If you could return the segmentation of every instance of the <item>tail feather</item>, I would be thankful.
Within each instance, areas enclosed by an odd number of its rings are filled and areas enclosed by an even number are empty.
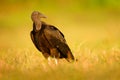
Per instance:
[[[67,44],[63,43],[61,43],[61,45],[60,43],[58,47],[57,47],[60,52],[60,55],[65,58],[68,62],[70,62],[74,61],[74,57],[70,49]]]

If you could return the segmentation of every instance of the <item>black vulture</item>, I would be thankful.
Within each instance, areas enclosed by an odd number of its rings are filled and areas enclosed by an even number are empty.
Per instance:
[[[69,47],[66,42],[66,41],[62,32],[54,26],[52,25],[46,24],[45,22],[41,21],[41,18],[46,18],[46,16],[41,13],[37,11],[34,11],[33,13],[32,11],[31,18],[33,22],[33,30],[32,30],[30,35],[33,42],[37,49],[41,52],[42,52],[43,56],[47,59],[49,58],[47,57],[53,57],[57,59],[64,58],[69,62],[73,62],[74,60],[74,56],[73,56],[71,51]]]

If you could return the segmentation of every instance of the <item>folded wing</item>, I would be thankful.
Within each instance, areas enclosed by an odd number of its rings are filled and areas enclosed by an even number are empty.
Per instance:
[[[60,53],[61,57],[62,57],[66,58],[70,63],[71,59],[73,61],[74,60],[74,56],[73,56],[71,51],[68,45],[67,44],[65,39],[64,36],[61,31],[59,31],[56,27],[49,25],[48,25],[44,31],[45,36],[51,46],[57,48]]]

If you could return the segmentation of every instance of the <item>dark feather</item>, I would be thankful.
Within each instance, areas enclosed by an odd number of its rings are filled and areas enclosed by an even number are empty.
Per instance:
[[[66,41],[62,32],[54,26],[46,24],[47,23],[42,22],[42,25],[40,30],[39,31],[35,31],[34,28],[34,27],[37,25],[33,24],[33,31],[31,31],[31,38],[34,44],[38,50],[42,52],[45,58],[48,58],[49,56],[59,58],[57,59],[61,58],[64,58],[68,60],[70,63],[72,59],[73,60],[74,60],[74,56],[73,56],[71,51],[69,47],[66,42]]]

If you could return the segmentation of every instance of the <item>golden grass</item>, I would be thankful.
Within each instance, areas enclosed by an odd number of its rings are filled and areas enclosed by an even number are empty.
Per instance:
[[[1,49],[0,60],[0,78],[3,80],[22,80],[20,79],[27,80],[40,80],[38,79],[47,80],[57,80],[55,79],[62,80],[80,80],[78,79],[87,80],[118,80],[120,75],[120,70],[119,72],[120,66],[120,49],[118,48],[110,48],[107,50],[102,49],[100,50],[84,47],[80,46],[82,47],[77,46],[77,48],[74,48],[73,51],[74,56],[78,59],[78,61],[73,63],[69,63],[65,60],[60,60],[58,65],[54,65],[56,64],[53,62],[48,63],[48,61],[44,59],[42,55],[36,50],[30,48],[26,49],[19,48],[15,48]]]
[[[78,59],[78,61],[73,63],[69,63],[65,60],[60,60],[58,65],[57,65],[53,62],[48,63],[48,61],[44,59],[44,58],[40,52],[35,48],[31,40],[30,39],[29,33],[31,29],[29,28],[31,26],[27,26],[29,27],[19,28],[14,30],[9,31],[3,29],[1,32],[0,37],[1,35],[0,44],[1,42],[0,49],[0,78],[3,80],[40,80],[38,79],[47,80],[81,80],[79,79],[86,80],[119,80],[120,73],[119,68],[120,70],[120,56],[119,39],[118,35],[114,34],[117,33],[113,31],[110,33],[114,35],[109,35],[106,33],[110,31],[109,30],[101,28],[94,27],[88,28],[90,27],[86,28],[79,27],[72,31],[72,27],[68,28],[69,27],[65,27],[61,29],[65,35],[65,37],[72,51],[74,56]],[[98,29],[101,31],[94,31]],[[113,29],[116,30],[115,26]]]
[[[102,15],[96,18],[92,18],[96,20],[92,20],[91,18],[86,17],[86,15],[81,15],[75,13],[73,17],[72,14],[68,15],[66,14],[61,13],[62,17],[58,15],[50,16],[49,20],[45,22],[52,23],[60,29],[65,35],[65,37],[73,53],[73,54],[78,60],[77,62],[69,63],[65,60],[60,60],[58,65],[57,65],[53,62],[48,63],[48,61],[44,59],[44,58],[40,52],[35,48],[30,38],[30,32],[32,28],[32,23],[29,18],[25,19],[28,14],[26,13],[27,14],[21,13],[25,16],[20,16],[21,14],[17,13],[19,14],[10,16],[12,17],[7,16],[2,18],[3,19],[8,19],[8,21],[4,20],[3,21],[3,25],[0,29],[0,79],[3,80],[119,80],[120,72],[120,35],[119,37],[120,31],[120,25],[119,20],[110,18],[101,19],[106,15],[102,16]],[[92,14],[93,15],[89,17],[95,17],[97,17],[96,16]],[[19,17],[22,20],[17,20],[19,15]],[[57,17],[57,20],[53,20],[56,19],[53,17]],[[20,21],[22,21],[22,25],[21,23]],[[102,20],[97,20],[100,19]],[[4,24],[7,23],[9,24]],[[3,27],[6,26],[5,28]]]

